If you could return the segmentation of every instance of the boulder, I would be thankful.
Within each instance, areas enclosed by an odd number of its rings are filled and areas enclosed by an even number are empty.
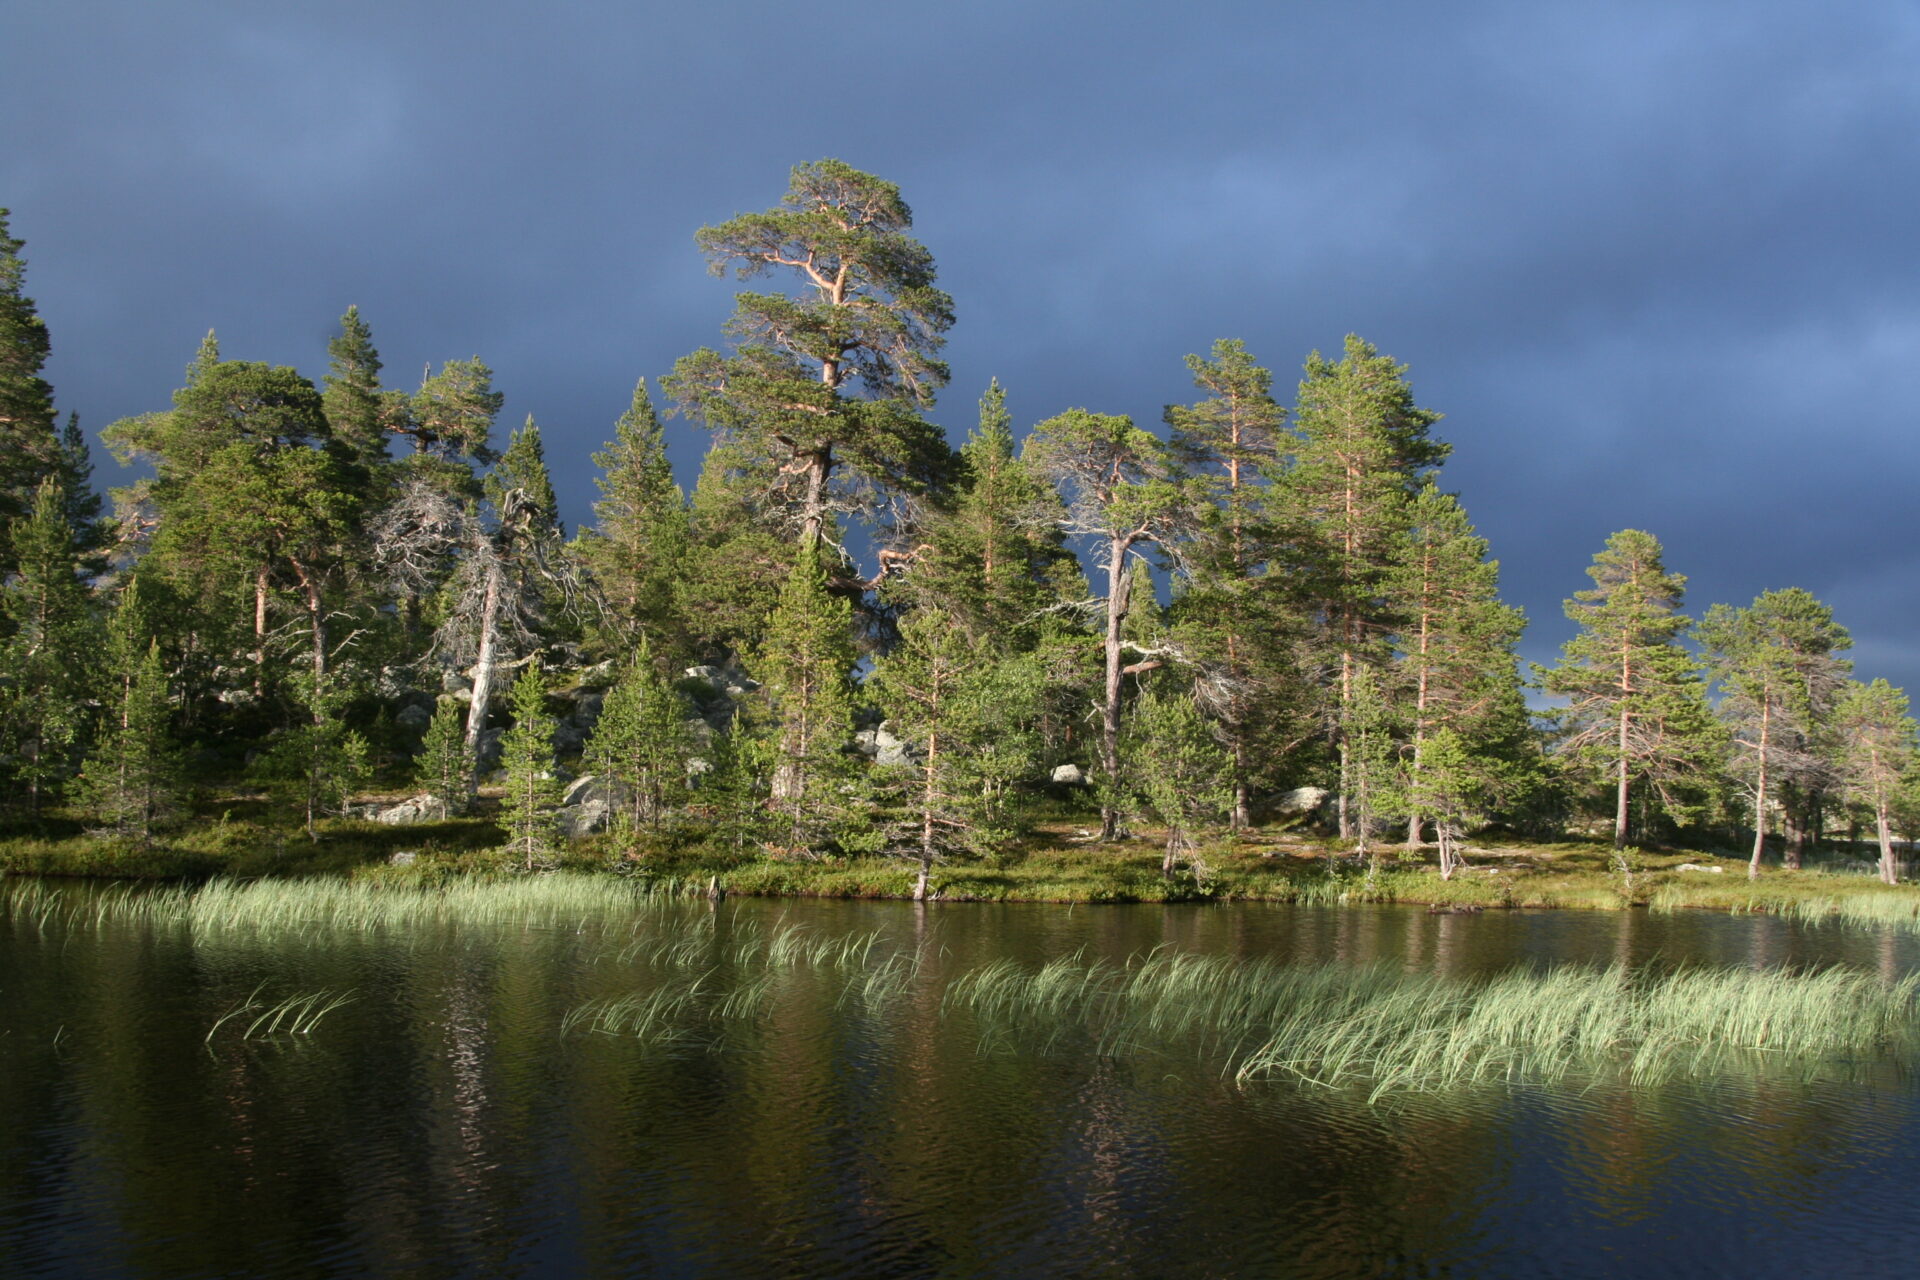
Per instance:
[[[1681,863],[1673,869],[1680,872],[1706,872],[1718,874],[1724,874],[1724,867],[1717,865],[1706,865],[1690,863]]]
[[[411,866],[417,861],[419,855],[417,851],[406,850],[393,852],[387,860],[389,865],[396,866]]]
[[[608,829],[617,810],[631,802],[631,791],[623,785],[596,775],[586,775],[570,783],[563,794],[561,807],[556,815],[556,821],[561,831],[575,839]]]
[[[469,679],[457,672],[450,671],[443,673],[441,682],[442,692],[458,695],[464,693],[471,697],[472,684]]]
[[[431,718],[430,710],[416,704],[404,706],[394,717],[394,724],[399,727],[417,732],[423,732],[429,725]]]
[[[1314,786],[1302,786],[1277,796],[1272,803],[1272,809],[1279,814],[1303,814],[1318,811],[1332,793],[1328,789]]]
[[[1087,781],[1083,770],[1079,765],[1072,763],[1066,763],[1057,766],[1052,770],[1051,781],[1057,784],[1068,785],[1082,785]]]
[[[374,817],[377,822],[388,825],[411,825],[423,823],[445,821],[448,815],[445,804],[429,794],[423,793],[378,812]]]

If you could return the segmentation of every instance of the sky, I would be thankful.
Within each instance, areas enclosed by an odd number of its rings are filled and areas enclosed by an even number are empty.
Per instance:
[[[932,416],[961,440],[989,378],[999,377],[1021,428],[1074,406],[1157,424],[1165,404],[1196,399],[1182,360],[1225,336],[1244,339],[1289,402],[1305,357],[1356,332],[1399,361],[1455,453],[1442,472],[1502,561],[1504,594],[1531,618],[1524,656],[1549,662],[1572,629],[1561,608],[1612,531],[1649,529],[1689,583],[1689,612],[1789,585],[1813,591],[1853,633],[1858,673],[1920,689],[1920,224],[1920,7],[1902,0],[1710,3],[1021,3],[796,5],[746,1],[572,4],[11,0],[0,24],[0,190],[55,348],[46,376],[88,429],[166,405],[203,333],[217,330],[225,357],[294,365],[318,381],[341,312],[359,305],[397,387],[413,388],[424,365],[480,354],[506,397],[501,430],[536,416],[569,523],[588,518],[598,449],[642,376],[656,380],[685,352],[722,343],[734,285],[709,275],[692,238],[697,227],[778,204],[791,166],[830,155],[900,184],[959,316],[945,351],[954,375]],[[690,486],[706,439],[695,423],[669,423],[677,469]]]

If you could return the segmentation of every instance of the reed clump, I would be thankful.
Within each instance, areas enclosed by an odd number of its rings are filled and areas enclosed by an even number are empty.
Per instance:
[[[1241,1082],[1284,1077],[1331,1088],[1363,1087],[1373,1099],[1393,1092],[1439,1090],[1492,1081],[1550,1083],[1615,1076],[1641,1083],[1780,1065],[1798,1068],[1889,1053],[1908,1060],[1920,1046],[1914,1006],[1919,975],[1890,985],[1870,974],[1839,969],[1787,973],[1729,969],[1650,973],[1576,966],[1516,970],[1491,978],[1464,981],[1370,967],[1232,962],[1204,956],[1159,953],[1121,966],[1066,958],[1031,971],[998,961],[958,978],[947,990],[947,1006],[973,1015],[988,1045],[1055,1041],[1069,1033],[1090,1037],[1101,1052],[1116,1055],[1184,1048],[1218,1060],[1225,1074]]]

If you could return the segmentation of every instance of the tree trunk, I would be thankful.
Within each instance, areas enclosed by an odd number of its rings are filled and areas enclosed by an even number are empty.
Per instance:
[[[1750,881],[1759,877],[1765,844],[1767,789],[1768,779],[1767,768],[1770,745],[1770,700],[1762,703],[1761,731],[1758,751],[1754,821],[1754,840],[1748,872]]]
[[[1114,796],[1119,780],[1119,738],[1122,662],[1121,628],[1129,608],[1130,579],[1125,571],[1125,557],[1133,540],[1122,535],[1110,538],[1108,577],[1104,696],[1102,707],[1101,763],[1108,791],[1102,802],[1099,839],[1104,842],[1116,839],[1119,834],[1120,818]]]
[[[1615,849],[1624,848],[1627,842],[1629,805],[1629,770],[1628,751],[1629,713],[1623,708],[1620,715],[1618,739],[1618,767],[1614,844]]]
[[[1888,812],[1887,805],[1883,802],[1876,806],[1876,823],[1878,840],[1880,851],[1880,878],[1888,885],[1898,884],[1898,868],[1890,836]]]
[[[488,712],[495,664],[499,609],[502,590],[501,571],[497,558],[490,555],[480,620],[480,629],[465,742],[471,772],[468,785],[468,795],[477,792],[481,770],[480,742]]]
[[[254,587],[254,617],[253,622],[256,647],[253,655],[255,663],[253,693],[257,700],[264,694],[264,671],[266,660],[266,647],[269,571],[265,565],[257,570]]]
[[[810,546],[825,541],[825,526],[827,521],[826,492],[833,464],[831,448],[827,447],[805,456],[806,492],[802,509],[802,546]]]

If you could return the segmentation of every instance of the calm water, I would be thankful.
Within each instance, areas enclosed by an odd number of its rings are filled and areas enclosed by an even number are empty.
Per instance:
[[[1542,962],[1780,966],[1840,964],[1901,976],[1920,962],[1915,937],[1704,915],[1517,913],[1437,917],[1402,909],[1036,907],[734,902],[654,912],[662,927],[710,923],[717,937],[797,922],[824,936],[879,931],[883,948],[919,958],[921,970],[901,996],[879,1004],[817,973],[786,978],[750,1025],[698,1044],[562,1031],[570,1010],[644,987],[645,977],[595,930],[434,927],[405,937],[347,933],[276,939],[242,931],[0,927],[0,1276],[1503,1276],[1908,1275],[1920,1254],[1920,1112],[1916,1085],[1891,1070],[1865,1069],[1850,1083],[1707,1081],[1649,1089],[1481,1088],[1370,1107],[1349,1094],[1284,1083],[1236,1088],[1205,1062],[1173,1056],[1108,1059],[1074,1043],[983,1050],[975,1027],[939,1005],[946,980],[997,956],[1032,963],[1077,951],[1118,960],[1162,945],[1219,955],[1383,964],[1464,977]],[[215,1021],[248,998],[322,989],[354,995],[307,1036],[246,1037]]]

